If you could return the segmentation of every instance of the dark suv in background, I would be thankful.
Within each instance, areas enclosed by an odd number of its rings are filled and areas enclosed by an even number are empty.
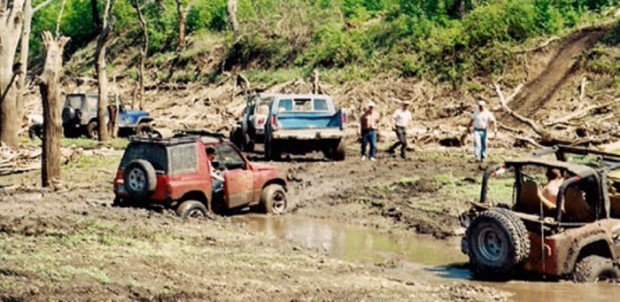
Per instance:
[[[97,138],[97,110],[99,98],[98,94],[68,94],[65,103],[62,113],[62,120],[65,137],[77,137],[84,135],[90,138]],[[145,134],[151,131],[151,124],[153,119],[148,112],[127,109],[123,100],[119,98],[119,110],[118,115],[119,135],[124,136],[135,134]],[[109,96],[110,104],[115,104],[116,96]]]

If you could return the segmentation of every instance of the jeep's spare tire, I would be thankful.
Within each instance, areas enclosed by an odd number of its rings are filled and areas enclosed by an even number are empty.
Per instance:
[[[525,259],[529,256],[530,248],[530,244],[528,234],[523,222],[510,211],[502,209],[493,209],[483,213],[474,219],[467,231],[466,236],[470,261],[470,266],[476,278],[491,279],[502,279],[509,278],[511,273],[522,264]]]
[[[152,164],[145,160],[135,160],[127,165],[124,170],[124,186],[126,191],[133,199],[142,200],[149,196],[155,190],[157,183],[156,172]]]
[[[76,117],[76,112],[74,108],[69,107],[65,107],[62,112],[62,119],[63,123],[66,123],[75,119]]]

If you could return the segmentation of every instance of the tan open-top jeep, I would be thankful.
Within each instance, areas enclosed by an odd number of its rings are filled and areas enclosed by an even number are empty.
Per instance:
[[[462,240],[462,251],[469,256],[470,267],[475,277],[486,279],[508,279],[516,272],[526,271],[553,278],[569,278],[579,282],[619,279],[620,273],[620,155],[562,145],[535,153],[530,157],[507,161],[489,168],[483,175],[480,202],[472,203],[472,208],[461,216],[461,222],[467,230]],[[535,170],[557,169],[562,175],[554,209],[547,209],[541,204],[540,180],[530,174]],[[512,183],[512,196],[501,196],[489,198],[489,189],[492,179],[503,179],[505,187]]]

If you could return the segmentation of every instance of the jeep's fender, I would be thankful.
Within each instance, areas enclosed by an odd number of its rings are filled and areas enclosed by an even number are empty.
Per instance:
[[[616,259],[616,255],[608,233],[603,228],[598,228],[577,235],[572,242],[573,242],[568,249],[566,261],[562,265],[562,271],[564,274],[568,274],[572,273],[577,262],[584,257],[591,255],[596,255],[612,259]]]

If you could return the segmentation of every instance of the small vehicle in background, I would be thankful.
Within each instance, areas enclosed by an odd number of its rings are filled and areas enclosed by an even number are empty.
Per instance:
[[[557,146],[551,149],[544,150],[530,157],[511,160],[488,169],[483,175],[480,202],[472,203],[472,208],[461,216],[461,222],[467,230],[462,240],[462,252],[469,256],[470,268],[476,277],[484,279],[508,279],[516,272],[527,272],[554,278],[572,279],[578,282],[593,282],[620,278],[620,155],[582,148]],[[540,173],[545,170],[556,174],[561,182],[555,205],[544,207],[540,185],[543,180]],[[512,194],[490,197],[489,183],[494,179],[502,186],[512,185]],[[548,155],[554,158],[544,158]]]
[[[344,141],[347,118],[344,110],[336,108],[330,96],[318,94],[280,94],[273,95],[264,133],[264,153],[266,159],[279,159],[283,153],[298,154],[304,154],[314,151],[320,151],[328,158],[334,160],[345,160],[345,154]]]
[[[255,146],[258,143],[263,143],[265,138],[264,139],[265,126],[267,122],[270,108],[274,98],[275,94],[260,93],[248,96],[247,101],[247,105],[243,113],[241,120],[237,122],[236,127],[231,131],[230,138],[233,143],[241,150],[247,152],[254,152]]]
[[[169,139],[133,138],[125,151],[114,181],[115,205],[126,205],[158,204],[175,210],[180,217],[199,217],[207,215],[209,206],[217,213],[248,207],[255,207],[266,213],[281,214],[287,210],[287,184],[284,178],[279,176],[278,170],[271,166],[249,162],[238,150],[235,146],[221,137],[209,133],[196,131],[198,132],[182,132]],[[213,181],[211,174],[212,169],[222,169],[224,181],[222,190],[214,192]],[[207,152],[208,147],[215,149],[215,161],[210,161]]]
[[[65,137],[77,137],[84,135],[90,138],[97,138],[97,109],[99,98],[97,94],[67,94],[65,104],[62,113],[62,117],[63,129]],[[145,135],[151,132],[153,119],[148,112],[136,110],[127,109],[123,100],[119,99],[118,109],[119,108],[118,116],[119,136],[128,136],[134,134]],[[116,96],[110,96],[110,104],[114,104],[116,100]]]

